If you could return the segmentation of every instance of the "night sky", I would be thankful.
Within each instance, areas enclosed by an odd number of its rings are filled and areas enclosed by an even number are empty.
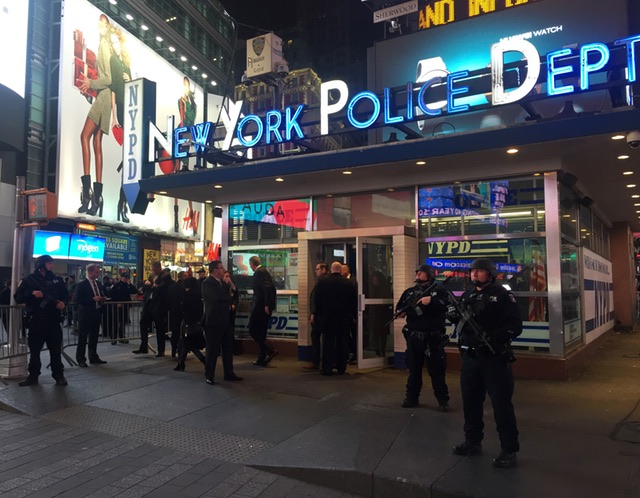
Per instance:
[[[237,22],[265,30],[270,31],[275,30],[292,25],[295,21],[295,0],[223,0],[226,10],[235,18]],[[242,39],[246,35],[249,37],[259,35],[255,31],[250,28],[240,26],[240,34]]]

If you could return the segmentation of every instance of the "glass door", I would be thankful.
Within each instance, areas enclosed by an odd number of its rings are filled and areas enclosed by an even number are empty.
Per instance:
[[[380,238],[356,237],[356,271],[358,287],[358,325],[357,350],[357,362],[358,368],[369,368],[387,365],[387,357],[393,354],[393,326],[391,322],[393,314],[393,271],[392,238]]]

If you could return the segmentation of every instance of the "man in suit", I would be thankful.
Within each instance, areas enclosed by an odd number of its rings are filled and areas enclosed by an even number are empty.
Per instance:
[[[252,284],[253,296],[251,307],[249,322],[249,331],[250,335],[258,345],[260,349],[258,359],[252,363],[255,365],[265,367],[278,353],[267,341],[267,329],[269,320],[276,305],[276,292],[273,280],[270,274],[261,264],[260,258],[256,256],[252,256],[249,260],[249,264],[253,272]]]
[[[210,385],[215,385],[214,377],[217,360],[221,347],[224,373],[224,380],[231,381],[239,381],[243,379],[236,375],[233,368],[233,346],[234,336],[231,327],[230,315],[232,300],[232,289],[224,280],[225,271],[221,261],[217,260],[209,264],[209,276],[202,284],[202,289],[204,308],[204,320],[206,343],[206,357],[205,372],[206,382]]]
[[[97,353],[97,345],[102,313],[102,305],[106,299],[104,287],[98,279],[100,271],[100,266],[96,264],[87,265],[86,278],[78,284],[76,289],[75,300],[78,306],[78,322],[79,328],[78,343],[76,351],[76,359],[80,367],[87,367],[87,359],[85,355],[88,341],[88,355],[90,364],[104,364],[107,362],[100,359]]]
[[[342,264],[338,262],[333,262],[330,268],[331,274],[319,280],[316,286],[314,297],[315,308],[316,312],[314,316],[322,335],[323,352],[321,375],[332,375],[334,363],[339,375],[345,373],[347,365],[349,349],[349,334],[350,328],[357,311],[357,292],[355,288],[341,273]]]

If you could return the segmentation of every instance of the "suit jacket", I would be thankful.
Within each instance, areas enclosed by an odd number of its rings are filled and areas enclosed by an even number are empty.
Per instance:
[[[319,279],[314,291],[315,316],[315,322],[324,332],[333,333],[349,330],[352,322],[357,312],[357,291],[353,285],[349,280],[337,273],[333,273],[328,276]]]
[[[230,327],[230,310],[232,299],[229,286],[224,281],[220,281],[209,275],[202,284],[202,293],[204,305],[204,325],[206,329],[225,329]]]
[[[96,302],[92,300],[95,295],[91,285],[89,279],[85,279],[80,282],[77,285],[74,299],[78,306],[78,319],[80,323],[84,322],[86,320],[96,320],[100,318],[102,309],[96,307]],[[106,295],[105,290],[101,282],[97,278],[95,282],[102,296]]]
[[[260,266],[255,270],[252,281],[253,297],[251,307],[251,314],[258,312],[264,313],[264,307],[267,305],[272,312],[276,306],[276,290],[271,275],[264,267]]]

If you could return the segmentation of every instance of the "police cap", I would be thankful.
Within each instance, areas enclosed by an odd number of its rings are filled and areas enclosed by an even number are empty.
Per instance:
[[[53,258],[49,255],[40,255],[36,260],[35,265],[36,270],[37,269],[44,269],[46,264],[46,263],[53,262]]]
[[[125,272],[121,274],[121,278],[131,279],[130,278],[130,274],[126,272]]]
[[[427,273],[427,274],[431,280],[435,279],[435,272],[432,266],[426,264],[422,264],[416,269],[416,273],[421,271]]]
[[[469,270],[477,269],[484,270],[488,272],[493,279],[497,278],[497,272],[496,268],[494,264],[490,259],[486,258],[477,258],[470,264]]]

